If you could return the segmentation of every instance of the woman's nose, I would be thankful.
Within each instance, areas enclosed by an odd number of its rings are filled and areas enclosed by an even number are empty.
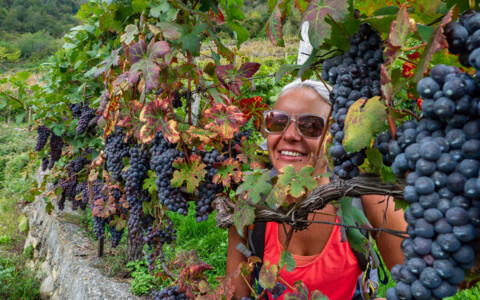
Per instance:
[[[294,119],[293,121],[292,119],[287,128],[283,134],[283,138],[288,141],[298,141],[302,138],[301,137],[297,130],[296,125]]]

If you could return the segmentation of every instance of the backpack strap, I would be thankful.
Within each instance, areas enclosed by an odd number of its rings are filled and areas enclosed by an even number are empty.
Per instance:
[[[253,227],[253,229],[248,228],[247,232],[248,238],[249,246],[252,251],[254,255],[262,259],[263,261],[263,258],[265,242],[266,222],[259,222],[261,223],[256,223]]]

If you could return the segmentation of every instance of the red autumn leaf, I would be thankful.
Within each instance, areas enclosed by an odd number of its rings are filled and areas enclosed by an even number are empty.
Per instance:
[[[97,217],[105,219],[109,217],[114,214],[116,210],[115,205],[116,204],[109,201],[106,204],[103,198],[100,198],[94,201],[95,208],[92,211],[92,216]]]
[[[260,63],[248,62],[241,65],[241,67],[237,70],[232,64],[226,65],[221,65],[216,67],[216,72],[219,79],[223,86],[233,93],[238,96],[242,93],[240,89],[243,84],[243,80],[250,78],[257,72],[260,67]]]
[[[212,181],[216,184],[220,182],[226,187],[229,187],[232,180],[239,184],[242,174],[241,168],[241,164],[237,161],[232,158],[223,161],[220,166],[217,167],[218,171],[216,175],[214,176]]]
[[[142,73],[145,81],[145,88],[147,91],[157,89],[159,85],[159,77],[160,67],[155,60],[171,51],[169,44],[164,41],[155,42],[153,39],[149,45],[145,44],[145,40],[142,39],[128,49],[133,64],[129,72],[129,83],[133,84],[137,82],[140,72]]]
[[[169,102],[164,99],[157,99],[147,104],[143,109],[140,115],[140,120],[145,123],[140,131],[140,138],[143,143],[149,143],[155,136],[156,132],[162,131],[165,137],[169,142],[174,143],[179,142],[180,138],[180,134],[178,131],[177,121],[173,120],[169,120],[167,116]]]
[[[218,10],[216,13],[211,7],[208,13],[209,16],[211,21],[215,22],[218,25],[223,25],[225,22],[225,18],[221,10]]]
[[[256,117],[254,123],[258,130],[263,122],[263,112],[269,109],[269,107],[266,103],[262,103],[262,97],[257,96],[250,98],[246,98],[236,101],[236,105],[240,108],[245,115],[248,122],[252,117]]]
[[[204,117],[210,121],[209,123],[205,125],[205,129],[213,131],[217,133],[225,140],[232,139],[235,134],[239,132],[240,127],[246,123],[245,115],[235,106],[227,106],[221,103],[218,103],[213,106],[204,112]]]
[[[433,55],[441,50],[445,49],[449,46],[443,33],[443,29],[452,19],[452,7],[444,17],[441,23],[434,29],[426,46],[421,56],[420,61],[417,65],[417,70],[415,74],[414,81],[417,82],[421,79],[428,68],[428,66],[433,57]]]
[[[180,291],[183,291],[189,299],[195,299],[195,291],[200,291],[200,282],[207,279],[207,277],[204,273],[205,271],[214,269],[211,266],[203,262],[198,263],[200,264],[195,265],[191,265],[183,269],[180,274],[178,278],[179,285],[180,287]]]

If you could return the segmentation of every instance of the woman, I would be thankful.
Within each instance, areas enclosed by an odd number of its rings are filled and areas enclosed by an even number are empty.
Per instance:
[[[296,81],[283,88],[274,106],[274,110],[266,113],[267,148],[274,168],[278,171],[291,164],[297,171],[308,164],[315,168],[315,175],[326,174],[327,165],[322,155],[323,151],[318,151],[322,129],[329,115],[330,107],[328,100],[328,92],[322,84],[314,81]],[[331,300],[339,299],[344,300],[352,298],[358,277],[361,273],[357,260],[347,242],[340,242],[340,226],[312,223],[306,230],[295,232],[289,244],[288,250],[296,261],[296,268],[290,273],[284,269],[280,271],[280,277],[291,285],[298,280],[302,280],[310,291],[318,289]],[[394,211],[394,201],[383,196],[364,196],[362,200],[365,213],[374,228],[382,227],[396,230],[406,230],[406,224],[402,210]],[[274,222],[268,222],[265,237],[265,247],[263,261],[278,262],[280,252],[286,240],[285,228]],[[385,233],[377,235],[377,245],[389,270],[396,264],[403,263],[403,254],[400,248],[401,239]],[[246,257],[235,248],[239,242],[245,243],[244,239],[239,236],[235,228],[231,227],[229,231],[229,238],[226,274],[231,274]],[[324,209],[309,214],[309,220],[332,222],[338,222],[335,206],[329,204]],[[249,297],[251,292],[250,288],[242,277],[233,278],[235,288],[235,298]],[[319,185],[329,183],[328,177],[319,177]],[[316,153],[320,153],[320,157],[315,158]],[[385,209],[387,218],[383,218]],[[251,276],[246,280],[252,282]],[[288,233],[289,226],[285,225]]]

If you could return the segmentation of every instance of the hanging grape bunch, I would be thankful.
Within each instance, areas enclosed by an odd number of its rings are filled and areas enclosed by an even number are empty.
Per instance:
[[[398,284],[387,291],[387,299],[437,299],[452,296],[457,292],[457,285],[464,280],[466,271],[475,265],[475,254],[480,250],[477,233],[480,229],[480,118],[478,98],[480,87],[475,79],[453,66],[438,65],[430,70],[430,76],[420,80],[417,85],[417,90],[423,99],[422,108],[422,119],[412,133],[416,140],[396,156],[391,169],[398,175],[404,175],[408,171],[404,196],[411,206],[405,212],[409,237],[402,242],[402,250],[405,256],[405,264],[395,266],[391,273],[392,277]],[[480,15],[474,11],[467,11],[460,16],[459,22],[452,22],[446,25],[444,30],[449,46],[449,51],[454,54],[460,54],[459,59],[464,66],[475,65],[479,47],[475,33],[480,29]]]
[[[348,179],[356,176],[360,173],[358,167],[362,164],[365,158],[364,154],[360,152],[354,153],[346,153],[342,143],[344,136],[344,130],[345,120],[349,107],[357,100],[363,97],[368,99],[372,97],[381,95],[380,82],[380,67],[383,62],[382,40],[379,34],[373,30],[369,24],[364,23],[360,25],[358,32],[351,36],[349,40],[350,48],[346,53],[331,58],[326,60],[323,65],[322,77],[330,82],[333,86],[330,95],[330,101],[333,106],[332,116],[335,122],[330,126],[330,132],[334,138],[333,143],[329,151],[333,159],[334,169],[336,175],[343,179]]]

